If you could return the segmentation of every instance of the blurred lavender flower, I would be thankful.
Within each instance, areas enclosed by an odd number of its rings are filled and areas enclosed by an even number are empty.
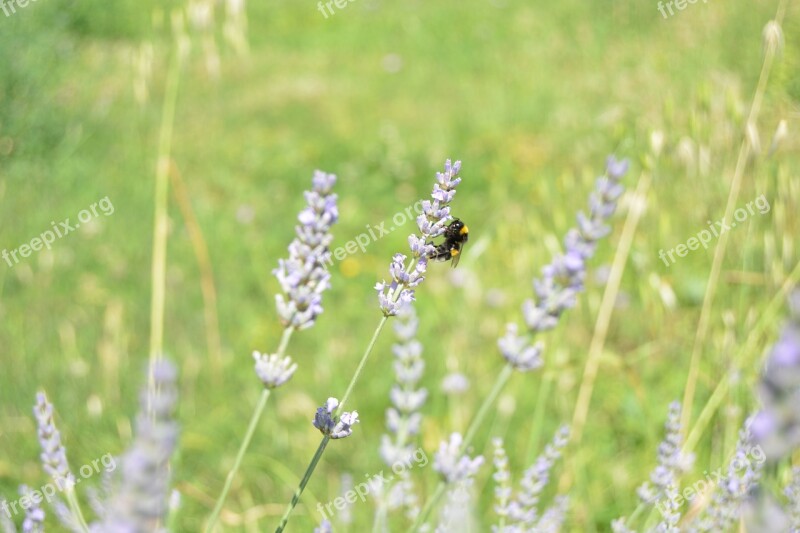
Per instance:
[[[701,515],[696,518],[688,528],[688,532],[727,531],[739,520],[744,503],[751,489],[755,487],[760,477],[764,461],[756,462],[751,462],[748,458],[753,449],[750,436],[747,429],[751,423],[749,419],[745,424],[745,429],[741,430],[734,455],[728,466],[726,475],[719,481],[711,499],[711,503],[706,507]]]
[[[658,509],[662,516],[662,521],[652,530],[656,533],[679,533],[680,531],[677,525],[681,517],[680,508],[677,502],[680,497],[677,486],[671,485],[665,488],[665,498],[664,502],[658,505]]]
[[[792,527],[792,522],[786,511],[773,496],[762,488],[755,486],[750,492],[750,496],[744,506],[742,514],[746,527],[742,530],[753,532],[787,532],[796,533],[798,530]]]
[[[329,398],[324,406],[318,408],[313,421],[313,425],[324,435],[328,436],[332,439],[340,439],[349,436],[352,432],[352,426],[359,422],[357,411],[348,412],[344,412],[338,417],[332,416],[339,404],[338,398]]]
[[[383,281],[376,284],[375,288],[378,293],[379,306],[385,316],[395,316],[401,307],[414,300],[414,290],[424,279],[429,256],[436,248],[428,242],[442,234],[451,218],[449,204],[454,198],[457,185],[461,182],[461,178],[457,177],[461,167],[461,162],[457,161],[453,165],[449,159],[445,163],[444,172],[437,172],[437,181],[434,185],[431,195],[432,200],[422,202],[423,213],[416,220],[421,235],[411,234],[408,239],[413,262],[410,266],[406,267],[407,256],[401,253],[394,254],[389,270],[392,280],[389,284]]]
[[[800,290],[796,290],[789,298],[790,320],[783,330],[780,338],[770,352],[759,387],[759,391],[763,407],[754,417],[750,429],[754,443],[761,446],[770,462],[774,462],[783,458],[792,450],[800,445],[800,411],[797,406],[800,405]]]
[[[471,480],[477,473],[484,461],[484,457],[480,456],[472,458],[461,453],[460,449],[463,441],[461,434],[457,433],[452,433],[448,441],[444,441],[440,443],[439,450],[435,453],[433,466],[434,470],[440,473],[445,482],[449,484],[460,482],[471,482]]]
[[[680,419],[681,405],[678,401],[670,403],[667,419],[665,423],[665,439],[658,445],[657,458],[657,465],[651,474],[650,481],[642,484],[636,492],[643,503],[652,503],[666,495],[668,487],[677,487],[680,475],[690,469],[694,459],[693,455],[686,455],[681,452],[682,439],[680,432]]]
[[[512,491],[506,456],[501,443],[495,445],[495,480],[498,484],[495,490],[496,502],[495,508],[501,519],[502,526],[495,526],[491,529],[497,533],[509,533],[513,531],[559,531],[564,520],[568,501],[564,496],[556,497],[550,507],[540,514],[541,494],[549,482],[551,469],[561,455],[561,451],[568,441],[569,427],[563,426],[555,434],[552,442],[547,445],[544,451],[524,473],[520,485],[520,492],[514,497]]]
[[[387,427],[392,435],[384,434],[381,441],[380,452],[383,461],[390,467],[401,462],[407,462],[414,453],[413,437],[419,433],[423,415],[418,412],[427,397],[427,390],[416,388],[424,370],[425,363],[421,356],[422,352],[422,344],[415,338],[419,322],[412,304],[401,308],[394,324],[394,329],[398,342],[393,345],[392,350],[395,357],[394,368],[397,384],[393,386],[390,395],[393,406],[386,410],[386,419]]]
[[[441,387],[443,392],[448,395],[459,395],[468,391],[470,384],[469,379],[463,374],[456,372],[446,375],[442,381]]]
[[[30,507],[25,508],[25,517],[23,521],[22,528],[22,533],[40,533],[44,531],[44,526],[45,514],[38,503],[41,501],[41,494],[38,502],[32,497],[31,490],[25,485],[19,486],[19,492],[22,497],[28,499],[31,503]]]
[[[441,509],[438,523],[435,532],[442,533],[462,532],[477,531],[477,521],[475,515],[476,506],[473,502],[474,498],[474,489],[472,485],[471,479],[464,479],[454,484],[448,486],[444,504]]]
[[[543,362],[541,355],[544,347],[542,343],[538,342],[531,344],[529,337],[519,334],[517,324],[513,323],[508,323],[506,327],[506,334],[498,339],[498,346],[503,356],[513,367],[521,372],[533,370],[542,366]]]
[[[163,358],[155,362],[151,370],[154,386],[151,390],[143,391],[140,403],[140,411],[137,417],[134,441],[121,458],[113,481],[109,499],[105,504],[107,512],[101,523],[92,524],[92,533],[149,532],[165,532],[170,498],[170,459],[176,447],[179,430],[173,416],[177,401],[176,368]]]
[[[568,231],[564,239],[565,254],[554,257],[551,263],[542,268],[541,277],[533,280],[535,298],[523,302],[522,312],[530,334],[534,335],[554,328],[563,312],[575,306],[577,294],[583,291],[586,272],[586,263],[594,254],[598,241],[611,231],[606,222],[613,214],[624,189],[620,181],[628,169],[628,160],[617,161],[612,155],[608,157],[605,176],[599,177],[589,200],[589,213],[578,212],[576,227]],[[530,336],[519,334],[515,325],[510,324],[498,344],[504,358],[516,369],[523,372],[540,367],[541,345],[532,343]]]
[[[330,521],[326,519],[324,519],[321,523],[319,527],[314,528],[314,533],[333,533],[333,529],[332,525]]]
[[[253,351],[253,356],[255,360],[255,370],[258,376],[261,380],[266,388],[271,389],[277,388],[287,382],[293,375],[297,368],[297,364],[292,362],[291,357],[281,357],[277,354],[263,354],[257,351]]]
[[[53,407],[47,399],[45,393],[39,392],[36,397],[36,404],[34,408],[34,415],[36,419],[38,436],[42,451],[40,457],[44,471],[59,484],[63,483],[68,487],[74,486],[75,479],[69,468],[65,449],[61,442],[60,433],[55,426],[53,418]]]
[[[494,450],[493,462],[495,470],[493,477],[496,484],[494,491],[495,497],[494,511],[503,520],[509,515],[509,505],[513,494],[513,490],[511,484],[511,477],[508,465],[508,459],[502,438],[495,438],[492,442]],[[493,532],[499,528],[493,527]]]
[[[386,499],[387,507],[391,510],[402,508],[406,509],[404,515],[410,520],[414,520],[420,512],[419,499],[410,475],[409,471],[405,470],[396,477],[397,481],[390,486]]]
[[[330,192],[336,180],[336,175],[316,171],[312,180],[312,190],[304,192],[307,204],[298,216],[299,225],[295,227],[297,236],[289,246],[289,258],[279,260],[279,267],[272,271],[280,283],[284,294],[275,295],[278,313],[286,327],[302,329],[312,326],[317,318],[322,312],[322,292],[330,287],[330,276],[324,264],[331,261],[329,248],[332,238],[330,231],[332,225],[338,220],[337,195]]]

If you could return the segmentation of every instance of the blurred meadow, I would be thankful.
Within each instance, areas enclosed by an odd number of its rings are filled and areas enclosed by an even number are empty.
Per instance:
[[[338,175],[339,221],[333,228],[333,250],[426,197],[446,158],[462,160],[462,183],[451,209],[470,227],[470,240],[456,269],[433,263],[416,296],[428,394],[420,441],[429,458],[452,431],[464,432],[504,363],[496,345],[508,321],[521,322],[520,304],[532,294],[531,280],[556,252],[612,153],[632,160],[623,199],[590,265],[585,291],[555,330],[545,335],[544,368],[512,377],[471,446],[488,461],[476,479],[478,532],[492,525],[491,437],[504,437],[515,482],[561,425],[572,423],[606,283],[630,210],[642,209],[625,261],[580,440],[567,446],[545,494],[569,492],[566,531],[610,531],[609,523],[637,507],[636,489],[654,467],[669,402],[683,399],[706,291],[714,290],[698,352],[690,430],[697,425],[696,462],[688,481],[727,463],[744,418],[759,406],[753,388],[786,314],[786,290],[798,280],[800,75],[800,19],[797,6],[786,2],[780,41],[765,87],[757,89],[765,58],[764,28],[780,8],[777,1],[697,2],[665,19],[654,1],[476,0],[442,2],[358,0],[324,18],[313,1],[248,2],[238,19],[221,2],[208,11],[176,1],[37,0],[0,21],[0,249],[14,249],[107,196],[114,209],[12,266],[0,260],[0,495],[15,500],[18,484],[44,485],[32,408],[37,390],[44,390],[53,404],[70,463],[76,468],[129,445],[150,348],[155,186],[160,134],[171,124],[163,352],[178,366],[180,442],[170,470],[181,499],[175,531],[200,531],[213,507],[263,387],[253,372],[252,351],[272,352],[282,335],[274,300],[281,288],[272,273],[291,240],[315,168]],[[317,324],[294,335],[287,351],[300,366],[291,381],[273,393],[222,513],[223,531],[266,531],[274,529],[320,440],[310,420],[328,396],[341,396],[381,315],[374,287],[416,226],[412,221],[334,264]],[[393,380],[392,329],[385,328],[347,406],[361,415],[352,437],[330,444],[287,528],[310,532],[322,519],[315,507],[339,495],[345,472],[357,482],[386,468],[377,452]],[[763,195],[770,206],[730,230],[718,277],[708,286],[718,239],[669,265],[658,257],[724,217],[742,146],[748,147],[734,210]],[[352,505],[353,522],[338,531],[371,529],[374,501]],[[467,377],[470,389],[461,394],[442,391],[442,380],[455,372]],[[432,468],[419,468],[411,473],[429,495],[438,480]],[[177,105],[164,121],[172,74]],[[746,125],[756,93],[760,106],[752,128]],[[397,514],[390,530],[402,530],[410,524]],[[176,13],[183,13],[183,35],[176,35]],[[61,530],[49,512],[47,526]]]

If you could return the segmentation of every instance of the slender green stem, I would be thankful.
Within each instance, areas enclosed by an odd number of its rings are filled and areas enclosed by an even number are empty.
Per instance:
[[[315,469],[317,464],[321,458],[327,445],[330,440],[330,436],[325,435],[322,440],[311,462],[308,467],[300,484],[294,493],[292,499],[287,508],[275,533],[281,533],[287,524],[291,513],[298,502],[300,497]]]
[[[728,232],[722,232],[715,250],[712,265],[698,323],[698,327],[692,351],[682,404],[682,411],[680,423],[682,434],[689,430],[700,365],[701,354],[710,324],[712,307],[720,275],[729,237]],[[750,111],[745,126],[748,131],[756,126],[774,59],[778,52],[775,42],[767,47]],[[728,221],[732,220],[735,204],[738,199],[742,181],[752,149],[751,142],[746,132],[740,148],[729,192],[723,220]],[[779,4],[774,21],[781,26],[785,12],[787,0],[782,0]]]
[[[513,372],[513,367],[507,363],[498,376],[494,385],[490,393],[485,399],[476,415],[473,419],[466,433],[460,449],[461,454],[465,453],[467,449],[488,412]]]
[[[338,406],[337,410],[342,410],[356,383],[377,340],[383,328],[388,320],[388,317],[384,316],[379,323],[359,363],[353,376],[350,381],[346,390]]]
[[[162,106],[162,113],[159,131],[157,163],[155,181],[155,189],[154,230],[151,269],[152,285],[151,291],[150,334],[150,358],[151,368],[154,361],[161,356],[163,341],[163,333],[166,269],[166,247],[168,235],[168,177],[175,115],[179,86],[182,56],[176,45],[168,72]],[[149,382],[153,385],[152,374]]]
[[[247,431],[238,452],[233,466],[226,477],[226,481],[208,521],[205,529],[206,533],[211,533],[218,520],[220,513],[233,482],[235,476],[239,469],[267,403],[270,393],[270,389],[264,388],[249,424]]]
[[[527,452],[526,453],[526,464],[531,464],[535,459],[539,449],[545,412],[545,406],[551,390],[554,379],[552,374],[546,366],[540,383],[539,392],[534,413],[532,419],[532,423]]]
[[[446,484],[444,481],[440,481],[431,496],[427,500],[424,506],[413,524],[408,531],[410,533],[417,531],[422,525],[427,518],[436,502],[442,497],[446,488]]]
[[[234,464],[232,468],[227,475],[225,483],[214,508],[209,518],[205,529],[206,533],[211,533],[218,521],[223,506],[233,482],[251,442],[259,421],[262,416],[271,392],[270,389],[265,388],[262,393],[251,418],[247,431],[238,451]],[[285,353],[286,348],[295,328],[288,327],[285,328],[280,341],[277,354],[282,357]]]
[[[319,461],[330,438],[327,434],[323,439],[306,471],[302,480],[284,514],[276,532],[277,533],[284,529],[291,513],[298,502],[307,483],[314,471]],[[362,357],[341,401],[337,407],[337,411],[342,409],[350,395],[353,389],[380,334],[388,319],[385,315],[379,323]]]
[[[77,500],[74,487],[68,487],[65,492],[68,505],[72,512],[73,516],[78,522],[78,524],[85,533],[89,533],[89,529]]]
[[[468,448],[478,429],[513,372],[513,368],[510,364],[506,364],[499,374],[491,391],[482,404],[467,430],[460,448],[460,454],[464,454]],[[444,482],[440,482],[433,494],[428,500],[409,531],[416,531],[424,522],[434,506],[443,495],[446,485]]]

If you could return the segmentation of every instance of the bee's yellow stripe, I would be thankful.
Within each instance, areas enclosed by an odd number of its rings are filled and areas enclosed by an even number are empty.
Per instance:
[[[466,225],[462,227],[459,233],[462,235],[469,233],[467,232],[469,231],[467,226]]]

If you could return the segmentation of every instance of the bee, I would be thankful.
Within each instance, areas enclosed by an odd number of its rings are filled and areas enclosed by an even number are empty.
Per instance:
[[[429,258],[436,261],[445,261],[452,260],[452,267],[456,267],[459,261],[461,253],[468,240],[468,227],[456,217],[446,228],[444,233],[445,241],[437,246]]]

